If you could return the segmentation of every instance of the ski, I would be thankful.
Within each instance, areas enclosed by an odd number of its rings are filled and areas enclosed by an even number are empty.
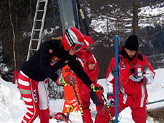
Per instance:
[[[68,84],[72,86],[76,97],[79,105],[80,111],[82,118],[83,123],[84,123],[83,112],[83,110],[81,104],[80,99],[77,92],[75,88],[75,83],[76,85],[74,77],[72,76]]]
[[[148,105],[161,102],[164,102],[164,99],[159,100],[146,103],[148,104],[146,105]]]
[[[54,115],[54,119],[58,120],[57,121],[57,122],[61,122],[72,123],[72,121],[66,116],[68,115],[63,114],[65,113],[59,112]]]
[[[160,107],[151,108],[147,108],[147,112],[158,111],[162,110],[163,108],[164,110],[164,106],[158,106]]]
[[[74,106],[72,105],[68,105],[70,106],[66,108],[66,115],[68,120],[69,118],[69,116],[72,111],[73,113],[73,110]]]

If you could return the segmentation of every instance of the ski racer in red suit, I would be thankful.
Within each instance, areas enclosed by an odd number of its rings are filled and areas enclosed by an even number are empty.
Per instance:
[[[118,111],[119,113],[124,109],[127,107],[130,107],[132,111],[132,117],[135,122],[136,123],[146,123],[146,119],[147,115],[146,110],[147,90],[146,85],[151,83],[153,81],[154,77],[155,74],[153,69],[145,55],[141,54],[138,50],[139,45],[137,36],[133,35],[131,35],[126,41],[124,47],[120,48],[119,55],[119,78],[118,76],[119,83],[119,87],[118,106]],[[115,70],[115,58],[113,58],[110,63],[106,78],[106,82],[108,83],[110,82],[113,86],[113,91],[109,92],[108,95],[108,101],[110,108],[112,116],[116,115],[115,114],[114,98],[115,94],[115,78],[114,74]],[[95,123],[109,123],[109,121],[111,121],[108,110],[105,106],[98,114],[95,120]]]
[[[85,84],[88,88],[90,88],[92,95],[97,94],[93,91],[97,89],[99,88],[94,85],[91,86],[92,82],[84,71],[76,57],[75,53],[84,45],[84,40],[83,35],[80,31],[73,27],[69,27],[65,32],[62,37],[62,41],[58,40],[51,40],[44,43],[42,45],[38,51],[22,66],[20,71],[18,75],[18,87],[20,90],[21,96],[27,107],[27,112],[24,116],[22,122],[23,123],[31,123],[35,120],[38,115],[40,115],[40,122],[43,123],[49,123],[49,117],[50,119],[49,113],[48,102],[47,98],[46,89],[44,86],[44,80],[48,77],[49,77],[55,82],[58,78],[60,76],[62,67],[63,67],[68,64],[69,66],[74,72]],[[64,79],[66,83],[69,80],[70,76],[67,76]],[[91,87],[97,88],[93,90]]]
[[[76,57],[77,55],[79,62],[80,60],[81,66],[82,66],[84,70],[87,74],[92,82],[94,84],[98,86],[99,87],[98,83],[97,85],[97,79],[99,74],[98,65],[98,63],[96,59],[90,50],[91,46],[94,42],[89,36],[84,35],[84,41],[86,45],[85,45],[86,47],[76,53]],[[83,113],[83,117],[84,123],[91,123],[93,122],[91,117],[90,108],[89,110],[90,102],[90,97],[96,105],[97,112],[98,111],[104,106],[104,102],[102,98],[101,97],[100,92],[97,92],[97,95],[99,99],[98,103],[97,100],[94,99],[94,95],[90,94],[90,91],[81,80],[77,78],[77,82],[80,95],[81,103],[82,103]]]

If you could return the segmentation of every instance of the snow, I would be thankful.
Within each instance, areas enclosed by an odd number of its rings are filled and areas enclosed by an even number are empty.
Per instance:
[[[150,26],[154,27],[155,24],[161,24],[159,25],[163,24],[164,18],[163,19],[164,7],[164,2],[161,3],[156,5],[150,6],[152,7],[148,6],[139,8],[139,14],[138,12],[139,17],[143,17],[139,19],[139,24],[140,28],[144,28],[145,27]],[[109,21],[109,26],[108,24],[109,29],[109,33],[110,32],[114,30],[118,30],[116,28],[117,23],[116,25],[115,22],[109,20],[114,20],[114,18],[113,18],[108,15],[102,15],[100,16],[95,17],[97,18],[92,18],[91,22],[91,26],[93,30],[99,33],[100,33],[100,32],[104,34],[107,33],[107,18]],[[151,17],[154,16],[153,19],[147,18],[145,17]],[[131,26],[131,22],[130,24],[124,26]],[[161,13],[161,17],[160,17],[156,15],[160,15]],[[128,32],[132,31],[128,29],[127,32],[130,31]],[[113,15],[115,12],[117,11],[113,11]],[[111,6],[113,5],[109,5],[107,6]],[[126,21],[129,20],[128,18]]]
[[[163,75],[164,71],[164,68],[162,69],[155,70],[156,73],[154,81],[151,85],[148,85],[148,91],[149,89],[148,93],[149,97],[148,95],[148,101],[151,102],[158,100],[160,100],[164,99],[164,81],[163,77],[164,73]],[[163,102],[153,104],[146,106],[149,108],[147,109],[152,108],[163,106],[164,106],[164,100]]]
[[[21,99],[21,98],[17,85],[10,83],[12,82],[7,82],[0,78],[0,123],[20,123],[23,117],[23,116],[26,112],[26,107],[24,103]],[[159,69],[155,70],[156,74],[155,78],[152,84],[148,85],[148,92],[149,96],[148,99],[149,102],[156,101],[162,99],[164,99],[164,80],[163,78],[164,68]],[[50,114],[52,115],[58,112],[61,112],[64,103],[64,99],[61,99],[57,100],[50,100],[49,104],[50,108]],[[119,116],[120,123],[124,123],[126,122],[130,123],[134,123],[131,116],[131,112],[130,108],[127,108],[121,112]],[[80,112],[74,112],[70,114],[70,119],[71,119],[73,123],[82,123]],[[164,102],[160,102],[162,103],[157,103],[148,105],[148,108],[155,108],[164,105]],[[105,79],[99,79],[98,82],[99,83],[104,86],[104,94],[106,97],[106,90],[107,92],[105,85]],[[95,110],[95,107],[92,102],[90,108],[92,113],[93,114]],[[147,119],[147,123],[154,123],[153,118],[149,117]],[[56,123],[58,122],[54,119],[50,119],[50,123]],[[39,122],[39,118],[37,118],[34,122],[34,123],[38,123]],[[93,122],[95,117],[96,116],[93,116]]]
[[[155,16],[159,14],[160,13],[164,13],[164,7],[163,9],[164,2],[159,4],[158,4],[151,7],[150,6],[142,7],[140,10],[142,11],[139,13],[139,17],[140,15],[145,16]]]

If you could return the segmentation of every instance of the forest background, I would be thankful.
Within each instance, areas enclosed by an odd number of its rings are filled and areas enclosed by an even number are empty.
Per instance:
[[[130,34],[134,34],[138,35],[139,39],[140,47],[140,51],[145,54],[155,69],[164,67],[164,13],[160,11],[164,6],[163,0],[79,0],[80,4],[84,13],[89,29],[90,36],[94,39],[95,42],[92,51],[97,59],[99,64],[99,78],[105,78],[107,70],[111,59],[114,55],[114,36],[119,33],[120,41],[120,46],[124,46],[123,45],[126,39]],[[0,3],[0,68],[0,74],[3,79],[7,81],[12,81],[13,77],[13,70],[19,70],[22,64],[26,61],[28,49],[35,12],[37,0],[1,0]],[[53,0],[49,0],[44,30],[43,35],[43,41],[47,41],[53,37],[62,36],[62,29],[61,25],[60,20],[57,15],[58,7],[55,5]],[[146,13],[147,9],[152,9],[156,8],[157,10],[156,14],[143,14],[144,12],[142,12],[144,7]]]

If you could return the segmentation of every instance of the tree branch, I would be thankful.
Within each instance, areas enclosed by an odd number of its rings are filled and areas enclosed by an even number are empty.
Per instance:
[[[9,13],[11,28],[12,26],[13,39],[13,51],[14,63],[14,67],[16,70],[16,57],[15,44],[15,39],[16,39],[14,26],[12,16],[11,7],[10,0],[8,0]]]

